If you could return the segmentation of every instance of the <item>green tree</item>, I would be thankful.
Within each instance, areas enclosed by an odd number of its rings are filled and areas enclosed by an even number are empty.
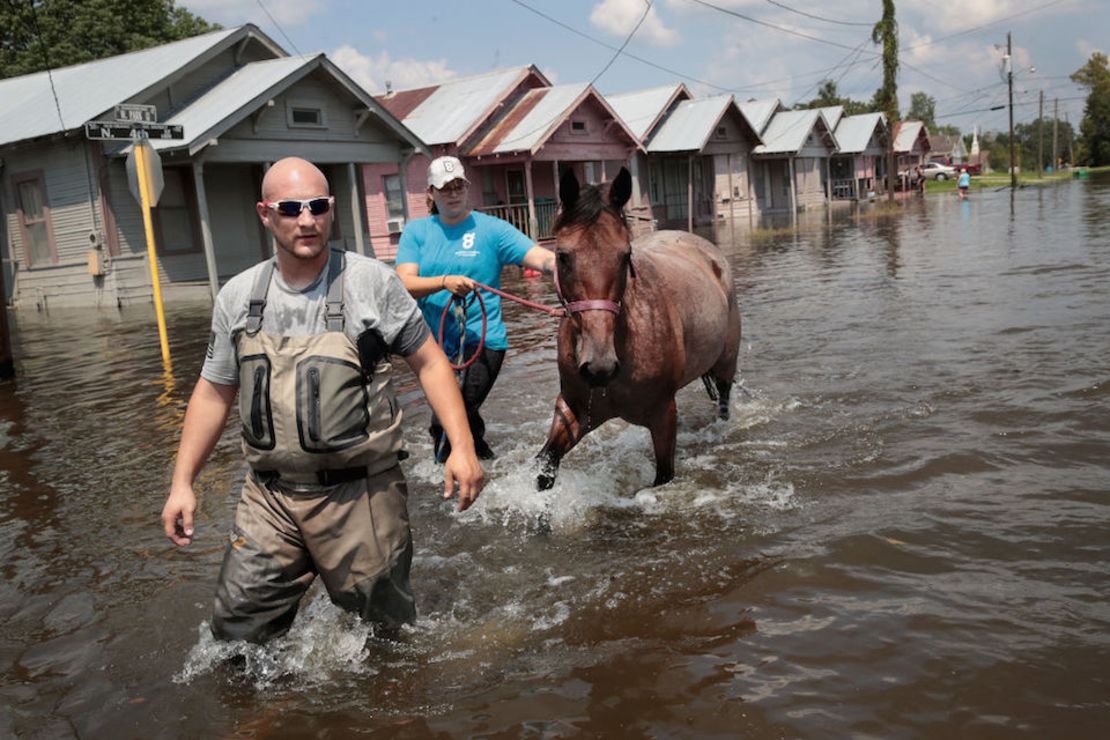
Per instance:
[[[182,8],[176,7],[174,0],[3,0],[0,4],[0,79],[81,63],[151,47],[219,29],[220,25],[212,24]]]
[[[876,44],[882,44],[883,84],[875,93],[873,100],[876,109],[885,113],[889,130],[893,133],[898,120],[897,75],[899,65],[898,54],[898,27],[895,18],[894,0],[882,0],[883,8],[882,18],[875,25],[872,30],[872,41]],[[897,175],[894,152],[894,138],[892,134],[888,139],[886,158],[886,169],[888,200],[894,202],[894,183]]]
[[[818,96],[807,102],[795,104],[795,109],[808,109],[840,105],[844,108],[844,114],[848,116],[871,112],[875,110],[871,103],[853,100],[839,95],[836,82],[830,78],[822,81],[818,89]]]
[[[912,94],[910,107],[907,113],[908,120],[915,120],[923,122],[930,131],[935,130],[935,112],[936,100],[924,92],[919,91]]]
[[[1110,64],[1106,55],[1100,52],[1094,52],[1085,65],[1070,76],[1072,81],[1087,88],[1089,92],[1080,129],[1082,135],[1080,159],[1093,166],[1110,165]]]

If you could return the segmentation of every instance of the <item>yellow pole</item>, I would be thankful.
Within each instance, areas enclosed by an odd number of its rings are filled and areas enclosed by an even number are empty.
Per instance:
[[[148,259],[150,266],[155,307],[163,361],[167,365],[171,362],[167,334],[156,255],[152,219],[150,211],[152,198],[148,158],[150,146],[146,139],[134,143],[137,177],[139,182],[140,198],[148,250]]]

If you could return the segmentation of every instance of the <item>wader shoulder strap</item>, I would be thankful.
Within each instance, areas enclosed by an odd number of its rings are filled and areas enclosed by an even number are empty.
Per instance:
[[[345,268],[345,255],[343,250],[332,250],[329,261],[328,277],[327,309],[326,314],[327,328],[328,332],[343,332],[345,328],[343,286],[343,275]]]
[[[276,263],[275,259],[269,259],[259,271],[251,290],[248,314],[245,329],[248,335],[253,336],[261,330],[263,311],[266,304],[266,297]]]

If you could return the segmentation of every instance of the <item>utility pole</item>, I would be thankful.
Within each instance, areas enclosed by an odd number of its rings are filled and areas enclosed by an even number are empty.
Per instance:
[[[1054,102],[1053,117],[1054,115],[1053,128],[1053,146],[1052,150],[1053,154],[1053,162],[1052,160],[1053,171],[1055,172],[1058,167],[1059,160],[1058,155],[1058,98],[1054,98]]]
[[[1015,157],[1014,124],[1013,117],[1013,95],[1012,46],[1011,33],[1007,32],[1007,53],[1005,62],[1006,66],[1008,88],[1009,104],[1009,154],[1011,178],[1011,187],[1014,191],[1017,186],[1017,175]]]
[[[1044,99],[1044,91],[1041,90],[1039,96],[1039,113],[1037,125],[1038,137],[1038,171],[1037,173],[1038,179],[1042,178],[1044,169],[1043,154],[1043,121]]]

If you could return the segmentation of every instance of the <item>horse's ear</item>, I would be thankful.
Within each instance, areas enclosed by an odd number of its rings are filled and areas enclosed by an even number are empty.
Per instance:
[[[619,212],[630,199],[632,190],[632,182],[630,172],[623,166],[610,187],[608,198],[610,205]]]
[[[561,178],[560,183],[559,195],[562,206],[564,212],[569,211],[574,205],[579,198],[580,190],[579,183],[575,174],[573,168],[568,168]]]

